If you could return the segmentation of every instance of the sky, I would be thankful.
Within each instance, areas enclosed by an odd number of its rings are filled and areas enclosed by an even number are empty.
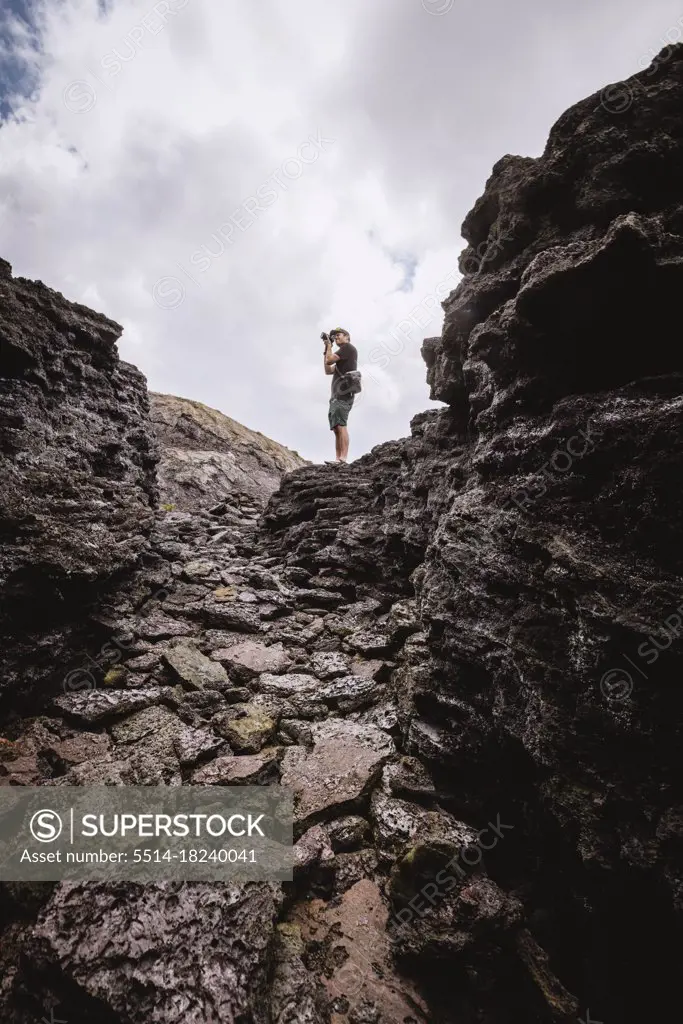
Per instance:
[[[151,389],[201,401],[317,461],[332,457],[333,445],[327,422],[330,379],[323,375],[321,331],[344,326],[357,348],[365,385],[350,417],[351,459],[385,441],[408,435],[411,416],[431,406],[420,349],[423,338],[441,334],[442,301],[459,282],[460,225],[482,190],[494,164],[504,153],[539,156],[555,119],[578,100],[643,68],[662,47],[683,37],[683,0],[371,0],[3,0],[0,15],[0,252],[17,275],[39,280],[123,324],[120,355],[144,371]]]

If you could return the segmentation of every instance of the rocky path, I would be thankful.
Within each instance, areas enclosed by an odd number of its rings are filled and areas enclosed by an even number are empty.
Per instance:
[[[4,784],[284,785],[295,797],[295,878],[293,884],[59,884],[33,921],[16,921],[16,958],[6,965],[4,988],[8,1020],[27,1022],[37,999],[73,1024],[102,1006],[114,1021],[202,1024],[237,1021],[354,1024],[408,1024],[452,1017],[443,1006],[434,1017],[414,983],[398,972],[392,953],[416,940],[445,955],[519,923],[519,905],[482,873],[476,832],[441,808],[434,784],[418,760],[402,755],[396,672],[426,656],[413,602],[359,598],[353,583],[329,569],[313,574],[269,553],[259,529],[260,507],[249,497],[237,497],[205,513],[161,512],[144,567],[98,616],[105,642],[69,672],[48,713],[18,725],[0,763]],[[459,864],[450,886],[433,881],[442,867],[469,847],[474,854]],[[418,936],[414,901],[431,920]],[[431,881],[431,903],[420,900],[420,890]]]

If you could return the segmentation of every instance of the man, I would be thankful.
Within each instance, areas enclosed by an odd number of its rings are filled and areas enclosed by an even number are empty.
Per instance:
[[[328,335],[322,335],[325,341],[324,360],[325,375],[333,375],[328,417],[330,428],[335,434],[336,463],[346,464],[349,449],[348,418],[355,399],[344,379],[346,373],[357,370],[358,355],[355,346],[351,345],[349,332],[338,327]],[[333,353],[332,346],[333,341],[338,347],[338,351]]]

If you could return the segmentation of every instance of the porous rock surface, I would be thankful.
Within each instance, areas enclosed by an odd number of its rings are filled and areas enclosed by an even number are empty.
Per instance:
[[[683,365],[674,300],[683,282],[683,50],[677,46],[625,85],[633,101],[626,111],[612,112],[606,93],[586,99],[559,118],[541,158],[503,157],[463,227],[462,282],[446,302],[443,336],[424,341],[431,395],[449,406],[414,418],[411,439],[382,446],[333,477],[311,467],[287,478],[265,515],[275,548],[292,564],[328,573],[347,571],[373,597],[405,589],[413,597],[421,632],[409,637],[389,688],[398,702],[401,748],[427,766],[459,815],[474,824],[501,816],[514,827],[490,854],[498,883],[521,894],[532,932],[577,1004],[549,983],[532,940],[515,938],[517,954],[530,968],[548,1014],[575,1016],[579,1003],[599,1019],[637,1020],[672,995],[672,956],[682,897],[680,796],[674,778],[681,738],[682,588]],[[432,915],[414,915],[398,945],[427,973],[440,945],[439,907]]]
[[[153,524],[156,498],[156,444],[148,416],[146,381],[137,369],[120,360],[115,345],[123,328],[101,315],[67,300],[41,283],[12,277],[10,264],[0,259],[0,561],[0,632],[14,655],[6,661],[0,682],[0,693],[27,687],[73,646],[78,607],[85,610],[101,585],[135,566]]]
[[[4,783],[289,784],[295,793],[295,880],[286,884],[5,887],[0,1010],[10,1024],[54,1016],[74,1024],[202,1021],[250,1024],[502,1024],[666,1019],[677,996],[675,946],[681,903],[682,798],[676,787],[681,707],[682,451],[683,357],[676,341],[676,288],[683,269],[683,57],[674,49],[630,83],[637,101],[617,114],[596,94],[562,115],[540,159],[503,158],[464,226],[463,280],[447,302],[443,335],[423,346],[433,393],[448,406],[414,417],[411,438],[387,443],[348,466],[307,466],[287,475],[260,520],[233,495],[214,508],[159,513],[143,565],[101,603],[98,620],[111,630],[86,686],[74,694],[68,684],[34,716],[10,721],[0,758]]]

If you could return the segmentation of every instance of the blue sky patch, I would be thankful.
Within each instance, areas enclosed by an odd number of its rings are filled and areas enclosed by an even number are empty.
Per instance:
[[[13,24],[22,23],[28,28],[33,38],[37,50],[39,43],[32,15],[32,0],[5,0],[0,15],[0,121],[5,119],[11,111],[13,97],[30,95],[36,85],[27,70],[23,61],[12,53],[12,48],[15,42],[12,29]]]

